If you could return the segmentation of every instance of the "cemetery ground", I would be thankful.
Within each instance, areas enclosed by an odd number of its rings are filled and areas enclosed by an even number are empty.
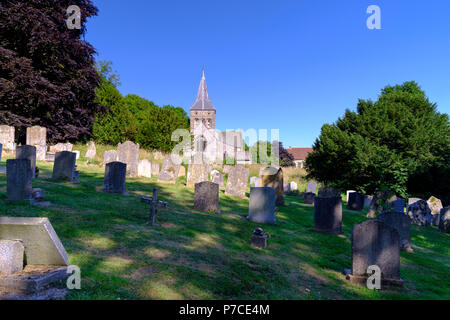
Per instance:
[[[80,184],[62,183],[51,180],[52,163],[37,162],[40,172],[39,178],[33,180],[33,187],[46,190],[45,200],[51,203],[47,206],[6,202],[6,175],[0,173],[0,215],[16,217],[48,217],[69,254],[69,264],[80,266],[82,274],[81,290],[70,291],[67,299],[339,299],[450,299],[450,268],[449,235],[438,231],[435,227],[411,226],[411,239],[415,253],[401,252],[401,276],[404,281],[404,288],[376,291],[350,284],[342,274],[342,269],[351,268],[351,227],[366,220],[367,207],[363,212],[346,210],[343,203],[343,235],[337,236],[313,232],[313,206],[304,204],[303,198],[295,194],[285,196],[287,206],[279,208],[276,225],[262,225],[244,220],[248,213],[248,200],[226,196],[221,189],[219,206],[222,213],[207,213],[193,210],[194,189],[185,187],[180,180],[177,184],[158,183],[155,178],[127,178],[126,186],[129,196],[102,193],[104,169],[95,162],[87,165],[82,159],[77,161]],[[149,206],[140,201],[140,196],[150,196],[155,185],[160,189],[158,199],[169,202],[168,208],[158,208],[157,222],[161,226],[153,227],[148,225]],[[251,233],[258,226],[270,235],[266,250],[250,246]],[[1,167],[5,167],[7,159],[2,159]]]

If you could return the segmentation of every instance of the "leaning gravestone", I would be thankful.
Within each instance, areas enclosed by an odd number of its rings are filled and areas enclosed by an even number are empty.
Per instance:
[[[212,170],[210,174],[211,178],[211,181],[218,184],[220,189],[224,187],[224,175],[218,171],[216,170]]]
[[[247,188],[249,174],[249,170],[243,165],[238,164],[232,168],[229,174],[225,192],[226,194],[242,198],[245,197],[245,193]]]
[[[127,141],[123,144],[119,143],[118,146],[118,162],[122,162],[127,164],[127,177],[137,177],[138,175],[139,150],[139,144],[135,144],[131,141]]]
[[[89,141],[87,144],[87,151],[85,155],[86,158],[90,159],[94,159],[96,155],[96,147],[94,142],[93,141]]]
[[[6,171],[7,175],[7,201],[13,201],[32,200],[32,185],[31,164],[28,159],[8,159]]]
[[[252,187],[250,190],[249,213],[247,218],[248,220],[260,223],[276,223],[275,217],[276,203],[276,192],[274,188],[268,187]]]
[[[209,175],[210,169],[209,165],[205,164],[197,164],[191,163],[188,168],[187,181],[187,187],[191,187],[198,183],[205,181],[209,181]]]
[[[45,161],[46,159],[47,145],[46,141],[46,137],[47,129],[44,127],[36,126],[32,126],[34,127],[28,127],[26,130],[26,144],[28,145],[35,146],[36,148],[36,159],[40,161]]]
[[[267,187],[271,187],[275,189],[277,194],[276,205],[279,206],[284,206],[284,192],[283,188],[284,184],[283,177],[283,172],[281,168],[278,169],[274,167],[267,167],[262,169],[260,173],[261,179],[262,177],[263,186]]]
[[[55,160],[53,168],[52,179],[57,180],[73,182],[77,182],[75,168],[76,158],[76,154],[68,151],[64,151],[62,152],[57,152],[55,155]]]
[[[115,150],[108,150],[110,151],[105,151],[104,156],[104,161],[103,163],[105,167],[106,165],[107,164],[111,162],[114,162],[118,160],[117,151]]]
[[[432,218],[431,211],[426,201],[422,200],[421,200],[409,205],[408,205],[406,210],[407,214],[410,218],[412,223],[421,226],[429,226],[431,222]]]
[[[336,234],[340,234],[342,229],[342,200],[340,196],[332,195],[326,195],[324,196],[320,195],[314,198],[314,231]]]
[[[381,271],[382,284],[390,284],[401,285],[402,281],[400,277],[400,237],[398,231],[383,222],[375,220],[370,220],[354,226],[352,233],[352,274],[350,279],[365,285],[367,282],[367,272],[369,266],[378,266]]]
[[[316,183],[311,181],[312,182],[308,182],[307,186],[306,193],[312,193],[316,194],[317,190],[317,185]]]
[[[433,196],[431,196],[427,201],[427,203],[431,211],[431,214],[434,215],[438,215],[443,207],[441,200]]]
[[[195,186],[194,205],[194,209],[203,211],[214,212],[218,212],[219,210],[218,206],[219,196],[219,185],[215,183],[207,181],[201,181],[203,182],[196,183]]]
[[[175,183],[179,174],[180,164],[175,164],[172,160],[171,156],[169,154],[164,160],[161,170],[159,174],[158,181],[162,182],[166,182]]]
[[[0,125],[0,142],[3,146],[4,151],[15,151],[16,147],[15,138],[15,128],[11,126],[4,125]]]
[[[25,145],[24,146],[20,146],[16,148],[16,159],[26,159],[30,161],[30,163],[31,167],[30,167],[32,179],[33,178],[35,177],[36,165],[36,146]]]
[[[441,232],[450,233],[450,206],[448,206],[446,207],[441,209],[439,217],[439,229]]]
[[[104,182],[104,186],[103,191],[109,193],[127,194],[126,193],[125,183],[126,179],[126,170],[127,164],[120,162],[111,162],[106,165],[105,169]]]
[[[400,238],[400,247],[402,251],[413,252],[411,245],[410,234],[411,221],[409,217],[403,213],[399,212],[382,212],[377,216],[376,220],[383,222],[389,226],[397,230],[399,234]]]
[[[141,177],[151,178],[151,163],[146,159],[142,160],[140,160],[138,166],[138,176]]]
[[[357,211],[362,211],[364,208],[364,201],[365,197],[364,194],[357,192],[350,192],[348,196],[348,198],[347,209]]]

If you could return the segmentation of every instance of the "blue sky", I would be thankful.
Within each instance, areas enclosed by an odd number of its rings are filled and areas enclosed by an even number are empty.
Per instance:
[[[340,0],[298,0],[294,1],[214,0],[129,0],[94,0],[100,14],[88,21],[86,38],[97,50],[99,60],[111,60],[121,79],[120,91],[124,94],[134,93],[161,105],[170,104],[181,107],[188,111],[195,99],[204,65],[210,97],[217,110],[216,129],[280,129],[280,139],[286,146],[308,147],[312,145],[324,123],[332,123],[342,116],[346,108],[355,110],[358,99],[376,99],[382,87],[414,80],[418,82],[432,101],[437,103],[439,112],[450,113],[450,0]],[[381,10],[381,30],[369,30],[366,26],[367,15],[366,10],[369,5],[378,5]]]

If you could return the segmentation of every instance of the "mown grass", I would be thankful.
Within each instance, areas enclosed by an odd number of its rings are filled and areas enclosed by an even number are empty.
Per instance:
[[[260,225],[244,220],[248,213],[248,199],[231,198],[220,191],[220,214],[205,213],[193,210],[193,190],[179,183],[173,185],[157,183],[155,179],[127,178],[128,196],[101,193],[104,170],[97,165],[87,164],[81,158],[78,162],[80,184],[61,183],[51,180],[52,163],[38,162],[41,176],[33,181],[33,187],[43,188],[51,205],[46,207],[20,203],[6,203],[6,174],[0,174],[0,211],[2,216],[49,217],[70,257],[69,263],[80,267],[82,272],[82,289],[69,292],[68,299],[449,299],[450,268],[449,235],[438,232],[436,228],[412,227],[412,241],[415,253],[401,253],[401,275],[405,282],[404,288],[393,291],[373,291],[348,283],[340,271],[351,266],[351,251],[350,240],[352,226],[366,220],[364,213],[344,210],[343,236],[334,236],[316,233],[310,230],[313,225],[313,207],[304,204],[300,196],[286,195],[287,206],[279,209],[276,225],[262,226],[269,235],[268,248],[264,250],[252,247],[250,241],[252,230]],[[159,227],[147,226],[149,207],[140,202],[140,195],[151,195],[154,185],[160,188],[160,199],[169,202],[169,208],[159,208],[157,219]]]

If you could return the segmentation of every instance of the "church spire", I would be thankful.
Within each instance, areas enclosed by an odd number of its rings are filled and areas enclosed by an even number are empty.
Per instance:
[[[203,67],[202,71],[202,75],[196,100],[193,105],[192,104],[191,110],[215,110],[215,109],[211,101],[210,101],[207,87],[204,69]]]

